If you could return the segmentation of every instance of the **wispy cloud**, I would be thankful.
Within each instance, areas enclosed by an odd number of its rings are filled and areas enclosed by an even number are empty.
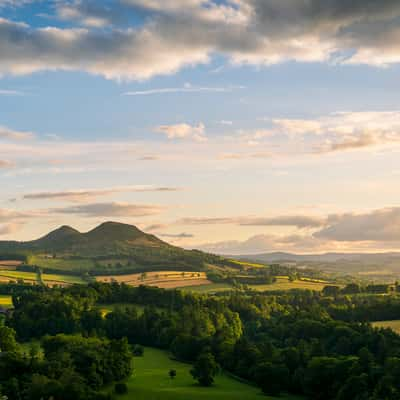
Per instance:
[[[123,93],[122,95],[127,96],[139,96],[158,95],[162,94],[185,93],[194,93],[211,92],[218,93],[231,92],[237,89],[244,89],[244,86],[239,86],[217,87],[212,87],[194,86],[190,84],[186,84],[182,87],[157,88],[152,89],[137,91],[131,91]]]
[[[25,93],[21,91],[13,90],[0,89],[0,96],[24,96],[25,94]]]
[[[73,190],[53,192],[38,192],[25,194],[22,198],[26,200],[52,200],[71,201],[75,202],[84,201],[94,198],[105,196],[113,195],[117,193],[128,192],[175,192],[183,189],[176,187],[169,187],[146,185],[138,186],[130,186],[101,189],[91,189]]]

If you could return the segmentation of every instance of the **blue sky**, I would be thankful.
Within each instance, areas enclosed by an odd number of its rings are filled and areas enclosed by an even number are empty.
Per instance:
[[[399,174],[400,112],[399,107],[400,5],[392,1],[347,3],[341,0],[319,8],[310,0],[294,3],[288,0],[231,0],[223,2],[208,0],[25,1],[0,0],[0,218],[1,239],[29,240],[65,223],[86,231],[106,219],[135,224],[179,245],[227,253],[250,253],[279,250],[302,252],[398,250],[400,242]]]

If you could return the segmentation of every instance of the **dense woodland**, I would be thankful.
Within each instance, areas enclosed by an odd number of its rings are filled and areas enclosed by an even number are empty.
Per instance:
[[[168,350],[178,359],[194,363],[193,376],[202,384],[210,386],[219,367],[258,386],[265,394],[276,395],[286,392],[302,395],[309,399],[364,400],[400,399],[400,336],[389,330],[373,328],[367,321],[400,317],[400,297],[395,294],[388,296],[335,294],[300,291],[273,295],[238,292],[216,296],[198,295],[145,287],[133,288],[125,285],[96,283],[86,286],[53,289],[15,285],[4,285],[2,290],[12,293],[15,310],[9,314],[0,330],[0,367],[1,393],[10,399],[37,400],[50,398],[61,399],[102,399],[110,396],[101,390],[105,385],[123,380],[132,373],[132,349],[134,345],[152,346]],[[96,304],[127,303],[104,316]],[[41,341],[41,351],[24,352],[20,343]],[[135,305],[145,305],[144,311]]]

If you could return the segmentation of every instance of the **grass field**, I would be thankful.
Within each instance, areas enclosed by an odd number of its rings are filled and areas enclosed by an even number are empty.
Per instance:
[[[382,321],[374,322],[371,324],[375,327],[384,328],[390,328],[395,332],[399,334],[400,334],[400,320],[390,320],[388,321]]]
[[[61,282],[59,283],[74,284],[83,284],[84,282],[80,277],[76,276],[67,275],[55,274],[44,274],[46,273],[42,274],[42,278],[45,283],[51,282],[54,283]]]
[[[233,290],[232,286],[226,283],[210,283],[212,284],[201,285],[193,287],[179,287],[179,289],[185,290],[185,289],[193,292],[204,293],[213,293],[223,291]]]
[[[31,256],[29,261],[30,265],[35,265],[43,268],[47,268],[59,270],[62,272],[64,270],[70,271],[85,272],[93,268],[95,263],[91,260],[87,259],[72,260],[59,258],[50,258],[38,255]]]
[[[127,382],[129,393],[117,398],[121,400],[206,400],[210,399],[217,400],[263,400],[274,399],[263,395],[258,388],[242,383],[224,374],[217,376],[213,387],[207,388],[198,386],[190,375],[190,365],[171,360],[166,353],[160,350],[145,348],[144,356],[135,358],[134,361],[134,374]],[[168,377],[168,371],[174,368],[177,372],[176,378],[172,380]],[[280,396],[280,400],[292,400],[300,398]]]
[[[0,295],[0,307],[7,308],[11,308],[13,306],[12,301],[12,300],[11,296],[4,295]]]
[[[277,281],[273,284],[259,285],[249,285],[252,289],[260,291],[277,291],[282,290],[301,289],[305,289],[317,291],[321,291],[327,284],[325,283],[305,280],[301,280],[289,281],[288,277],[281,276],[283,277],[277,277]]]

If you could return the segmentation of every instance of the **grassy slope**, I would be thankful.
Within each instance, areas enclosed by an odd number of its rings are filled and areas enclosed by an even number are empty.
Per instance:
[[[258,388],[244,384],[229,377],[223,374],[217,377],[214,387],[208,388],[198,387],[190,374],[190,365],[170,360],[166,352],[146,347],[144,357],[134,358],[134,365],[135,371],[133,375],[127,382],[129,390],[128,394],[117,398],[121,400],[207,400],[211,399],[230,400],[252,400],[273,399],[262,395]],[[177,376],[173,381],[169,378],[168,373],[171,368],[177,370]],[[297,399],[294,397],[289,397],[281,396],[282,400]]]

